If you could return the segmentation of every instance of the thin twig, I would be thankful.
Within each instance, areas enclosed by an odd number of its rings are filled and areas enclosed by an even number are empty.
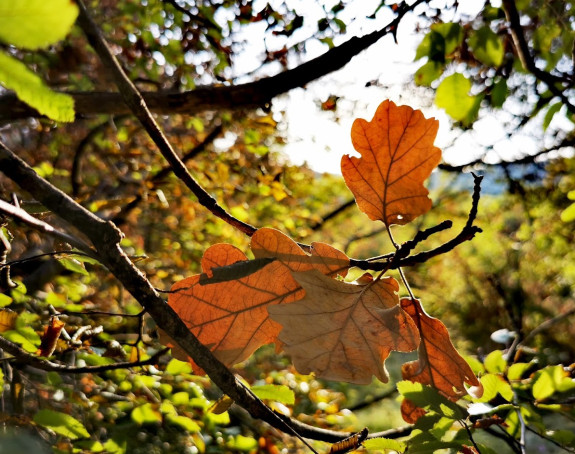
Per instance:
[[[53,362],[31,354],[17,345],[0,336],[0,348],[14,356],[14,360],[21,364],[28,365],[44,371],[54,371],[60,373],[72,374],[85,373],[99,373],[113,370],[130,368],[156,364],[161,356],[165,355],[169,350],[169,348],[165,348],[157,352],[149,358],[143,361],[131,362],[124,362],[95,366],[70,366]]]
[[[472,200],[472,206],[469,213],[467,221],[464,227],[458,235],[447,242],[433,249],[403,258],[395,258],[397,253],[387,254],[387,255],[365,260],[350,259],[350,265],[355,266],[361,269],[379,271],[385,269],[395,269],[406,266],[413,266],[417,264],[426,262],[432,258],[450,251],[463,242],[471,240],[477,233],[481,233],[482,229],[473,225],[476,217],[480,197],[482,176],[473,175],[474,179],[474,190]],[[443,224],[442,228],[448,228],[448,224]]]
[[[97,258],[94,252],[85,242],[74,236],[56,229],[49,224],[32,216],[24,210],[8,203],[0,199],[0,211],[7,215],[51,236],[63,241],[83,251],[87,255],[93,258],[97,259]]]
[[[520,343],[521,346],[526,344],[537,335],[546,330],[550,328],[557,323],[561,322],[575,313],[575,307],[569,310],[562,313],[554,317],[543,322],[527,334],[524,338]]]

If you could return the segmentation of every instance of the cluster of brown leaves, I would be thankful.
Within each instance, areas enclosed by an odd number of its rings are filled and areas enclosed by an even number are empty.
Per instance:
[[[313,243],[309,253],[281,232],[263,227],[253,235],[251,242],[252,260],[231,244],[215,244],[206,251],[202,260],[203,273],[184,279],[173,286],[168,302],[202,343],[209,347],[217,358],[229,367],[246,359],[261,346],[272,343],[291,356],[294,365],[300,373],[314,373],[320,378],[362,384],[370,383],[374,375],[383,382],[389,380],[384,364],[391,351],[409,352],[418,349],[419,359],[403,365],[403,378],[434,386],[447,397],[456,399],[465,393],[464,383],[478,387],[479,382],[463,358],[455,351],[444,323],[427,315],[418,300],[398,297],[399,283],[391,277],[365,275],[358,281],[349,283],[342,280],[350,266],[350,260],[345,254],[326,244]],[[370,219],[390,225],[408,223],[431,208],[431,201],[423,184],[441,159],[441,151],[433,145],[438,127],[436,119],[425,119],[420,111],[385,100],[379,107],[372,121],[357,119],[352,128],[352,142],[362,157],[343,156],[342,173],[360,208]],[[422,411],[406,399],[402,407],[404,418],[414,422]]]

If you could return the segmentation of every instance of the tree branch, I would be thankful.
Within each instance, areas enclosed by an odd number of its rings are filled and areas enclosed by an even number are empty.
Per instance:
[[[349,436],[348,432],[338,432],[313,427],[294,420],[282,420],[235,377],[233,373],[216,358],[207,347],[200,343],[174,311],[161,297],[141,271],[132,263],[120,246],[121,232],[111,223],[102,220],[38,175],[24,162],[6,147],[0,145],[0,171],[28,192],[37,200],[53,212],[85,233],[93,244],[100,261],[121,283],[155,321],[157,325],[180,345],[208,375],[216,385],[255,418],[263,420],[272,426],[289,434],[305,428],[305,437],[332,442],[339,441]]]
[[[198,199],[201,204],[215,215],[240,231],[250,236],[256,231],[255,227],[239,220],[227,212],[211,195],[207,193],[188,171],[186,167],[179,157],[154,119],[139,91],[126,75],[106,42],[99,29],[90,16],[83,2],[77,1],[80,11],[77,22],[86,35],[90,44],[95,50],[105,67],[109,69],[124,100],[132,112],[136,116],[171,167],[176,176],[183,181]]]
[[[89,256],[97,259],[94,254],[94,251],[83,241],[78,238],[64,232],[59,231],[49,224],[34,217],[22,209],[6,202],[0,199],[0,211],[7,215],[51,236],[63,241],[85,252]]]
[[[425,262],[432,258],[450,251],[463,242],[471,240],[476,234],[482,232],[481,228],[473,225],[476,217],[480,196],[482,176],[473,175],[474,179],[474,190],[472,198],[472,206],[469,213],[467,221],[464,227],[458,235],[449,241],[436,248],[413,255],[406,255],[405,250],[409,254],[413,247],[423,239],[427,238],[429,235],[448,228],[451,226],[450,221],[444,221],[439,225],[418,233],[414,239],[403,244],[396,252],[366,260],[362,260],[350,259],[350,265],[367,270],[380,271],[414,265]]]
[[[214,86],[204,87],[182,93],[145,92],[142,96],[150,111],[160,114],[185,114],[189,115],[211,110],[256,108],[268,105],[274,97],[287,92],[295,88],[302,87],[311,82],[343,67],[355,56],[385,36],[396,31],[403,17],[422,3],[427,3],[431,0],[417,0],[411,5],[403,2],[397,11],[396,18],[381,29],[361,37],[354,37],[341,45],[330,49],[324,54],[292,69],[254,82],[233,86]],[[100,114],[122,114],[131,113],[131,109],[121,93],[102,92],[71,92],[75,105],[75,110],[78,117]],[[41,116],[37,111],[19,100],[13,92],[0,97],[0,123],[24,118]]]
[[[72,374],[89,373],[99,373],[113,370],[157,364],[159,358],[168,352],[170,348],[165,348],[155,353],[149,358],[145,360],[133,362],[121,362],[96,366],[70,366],[54,362],[31,354],[19,346],[0,336],[0,348],[11,354],[18,363],[34,367],[41,370],[48,371],[54,371],[60,373]]]

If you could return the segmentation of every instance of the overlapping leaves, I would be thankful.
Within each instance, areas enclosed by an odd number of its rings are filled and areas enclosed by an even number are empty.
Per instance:
[[[404,379],[433,386],[448,399],[456,399],[465,392],[464,382],[476,387],[479,383],[467,364],[454,348],[444,325],[426,314],[417,299],[399,299],[399,283],[392,277],[364,275],[359,282],[349,283],[337,278],[346,275],[351,259],[327,244],[315,243],[306,251],[282,233],[272,229],[262,228],[252,236],[251,247],[255,259],[249,260],[243,252],[228,244],[216,244],[206,251],[202,260],[202,273],[174,284],[168,301],[194,334],[228,367],[247,359],[259,346],[274,343],[290,355],[297,370],[302,373],[314,373],[321,378],[363,384],[369,383],[374,375],[384,383],[388,378],[384,363],[391,351],[411,351],[418,349],[419,359],[403,366]],[[352,128],[352,140],[361,157],[343,156],[342,173],[361,210],[373,220],[382,221],[387,225],[407,223],[432,208],[424,183],[441,159],[441,151],[433,145],[438,126],[435,119],[426,119],[420,112],[385,100],[379,107],[372,121],[357,119]],[[406,399],[404,406],[404,416],[413,420],[425,412]]]

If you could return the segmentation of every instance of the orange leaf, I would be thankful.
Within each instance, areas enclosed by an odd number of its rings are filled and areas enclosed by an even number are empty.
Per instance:
[[[407,298],[401,298],[401,306],[411,317],[419,329],[421,340],[418,351],[419,356],[418,360],[406,363],[402,367],[403,378],[411,381],[433,386],[449,399],[456,400],[466,393],[464,383],[474,386],[480,386],[480,383],[468,364],[459,354],[451,342],[447,329],[442,322],[427,315],[420,304],[419,300]]]
[[[304,298],[288,305],[272,306],[268,308],[271,317],[283,326],[279,337],[298,371],[304,374],[314,372],[321,378],[360,384],[370,384],[373,375],[385,383],[389,380],[383,363],[391,351],[411,351],[417,348],[419,338],[414,321],[399,307],[398,282],[391,278],[383,278],[366,285],[351,284],[329,278],[316,270],[309,271],[292,273],[295,278],[305,290],[306,294]]]
[[[261,228],[252,237],[250,246],[256,258],[260,259],[267,258],[276,258],[288,266],[291,271],[300,272],[315,269],[319,270],[323,274],[334,277],[340,274],[344,278],[350,265],[348,257],[340,251],[327,244],[321,243],[312,243],[311,248],[311,255],[306,254],[295,242],[278,230],[267,228]]]
[[[56,317],[52,317],[48,326],[46,326],[44,333],[41,339],[41,343],[37,353],[40,356],[48,357],[52,355],[56,347],[58,339],[65,324]]]
[[[404,398],[401,403],[401,414],[405,422],[411,424],[415,424],[419,418],[427,413],[427,411],[421,408],[414,404],[410,399]]]
[[[8,309],[2,309],[0,312],[0,333],[11,330],[15,327],[15,323],[18,316],[18,313]]]
[[[209,278],[215,275],[220,267],[251,265],[244,253],[233,246],[226,244],[216,244],[205,251],[202,261],[203,274],[189,277],[175,284],[168,299],[168,303],[204,345],[208,346],[219,360],[229,367],[246,359],[259,347],[276,341],[281,327],[268,317],[268,306],[293,302],[305,296],[301,287],[293,278],[290,271],[317,269],[326,273],[336,274],[349,267],[349,259],[342,253],[326,245],[314,248],[311,255],[306,254],[296,243],[280,232],[272,229],[260,229],[252,237],[252,249],[257,259],[269,257],[277,259],[261,267],[257,266],[255,272],[230,280],[220,280],[210,283]]]
[[[429,191],[422,185],[441,160],[441,150],[433,145],[438,128],[438,121],[434,119],[425,119],[422,113],[407,106],[397,106],[387,99],[378,108],[371,122],[361,119],[356,119],[352,127],[351,136],[354,147],[361,154],[361,158],[344,155],[341,162],[342,173],[346,183],[355,196],[359,208],[373,220],[382,220],[386,225],[397,224],[404,225],[431,208],[431,201],[427,196]]]

